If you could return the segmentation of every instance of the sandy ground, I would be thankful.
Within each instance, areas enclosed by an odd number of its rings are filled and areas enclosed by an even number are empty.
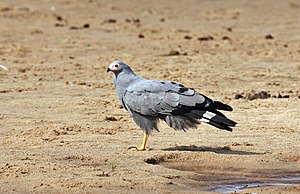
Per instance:
[[[186,193],[221,192],[215,189],[225,185],[243,185],[253,183],[277,183],[282,185],[251,188],[238,192],[275,193],[300,193],[300,89],[300,1],[230,1],[210,0],[167,1],[51,0],[0,0],[0,61],[8,70],[0,69],[0,193]],[[149,140],[150,151],[138,152],[127,150],[129,146],[141,144],[142,132],[133,122],[125,110],[121,108],[115,93],[111,74],[105,73],[109,63],[117,59],[128,62],[138,74],[147,78],[174,80],[194,88],[212,98],[228,103],[234,107],[234,111],[225,114],[239,123],[233,132],[221,131],[205,124],[187,132],[175,131],[164,124],[160,125],[161,132],[154,133]],[[267,99],[251,99],[254,94],[265,90],[271,97]]]

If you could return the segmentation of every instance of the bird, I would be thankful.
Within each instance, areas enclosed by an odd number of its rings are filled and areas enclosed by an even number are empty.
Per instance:
[[[154,130],[159,131],[158,126],[158,122],[161,120],[167,123],[168,126],[177,130],[181,130],[185,131],[191,128],[197,128],[198,125],[203,122],[223,130],[232,131],[232,128],[238,123],[226,117],[220,110],[225,111],[233,111],[232,107],[219,101],[215,101],[191,88],[185,86],[177,82],[164,80],[153,80],[145,79],[137,75],[128,64],[118,60],[111,63],[107,68],[107,72],[113,72],[114,76],[114,83],[118,98],[123,107],[127,110],[135,123],[143,130],[144,134],[142,145],[140,147],[132,146],[128,148],[135,151],[147,151],[146,146],[149,136]]]

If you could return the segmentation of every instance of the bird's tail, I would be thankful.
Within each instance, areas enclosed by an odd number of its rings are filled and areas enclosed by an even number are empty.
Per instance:
[[[229,119],[224,115],[221,113],[217,111],[212,111],[214,112],[202,110],[194,110],[187,114],[193,118],[198,119],[201,121],[209,124],[220,129],[226,130],[228,131],[232,131],[232,128],[230,127],[235,127],[237,123],[234,121]],[[219,113],[221,114],[218,114]]]

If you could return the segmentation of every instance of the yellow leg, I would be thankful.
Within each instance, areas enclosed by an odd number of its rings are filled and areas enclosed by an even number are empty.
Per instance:
[[[145,151],[146,149],[146,144],[149,137],[149,134],[148,133],[144,133],[144,136],[142,145],[139,147],[130,147],[131,150],[136,151]]]

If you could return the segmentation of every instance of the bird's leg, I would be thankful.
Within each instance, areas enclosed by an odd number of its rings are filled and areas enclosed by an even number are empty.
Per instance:
[[[150,134],[148,133],[144,133],[144,136],[142,145],[139,147],[130,147],[131,150],[136,151],[145,151],[146,149],[146,145],[148,138]]]

